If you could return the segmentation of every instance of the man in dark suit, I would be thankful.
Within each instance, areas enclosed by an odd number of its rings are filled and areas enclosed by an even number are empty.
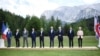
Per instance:
[[[15,35],[16,47],[20,47],[20,39],[19,41],[20,37],[20,34],[19,29],[17,29]]]
[[[12,33],[10,29],[8,29],[7,36],[7,40],[8,46],[6,47],[11,47],[11,41]]]
[[[73,47],[74,44],[73,44],[74,32],[71,26],[69,30],[68,29],[68,33],[69,43],[69,47]]]
[[[31,36],[32,40],[32,49],[34,47],[35,49],[36,45],[36,33],[34,28],[32,28]]]
[[[53,47],[54,47],[54,41],[55,33],[53,27],[51,25],[51,28],[49,32],[50,40],[50,48]]]
[[[60,26],[58,29],[57,35],[58,35],[59,47],[58,45],[59,49],[61,45],[63,49],[63,32]]]
[[[41,28],[40,32],[39,36],[40,34],[40,48],[43,47],[44,49],[44,33],[43,28]]]

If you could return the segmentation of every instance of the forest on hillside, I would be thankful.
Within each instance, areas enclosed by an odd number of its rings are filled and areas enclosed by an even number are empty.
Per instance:
[[[49,19],[46,19],[45,16],[41,16],[39,19],[38,17],[33,15],[34,16],[29,16],[28,14],[25,18],[19,15],[17,15],[8,11],[3,11],[5,10],[0,9],[0,33],[1,35],[2,23],[5,23],[5,26],[7,23],[9,27],[13,33],[14,35],[14,31],[15,32],[17,28],[19,28],[21,32],[22,32],[24,28],[27,28],[28,31],[31,32],[31,29],[34,27],[37,33],[37,37],[38,35],[38,33],[41,27],[43,27],[45,32],[45,35],[48,35],[48,32],[50,28],[50,26],[53,26],[55,31],[57,31],[58,27],[61,26],[62,26],[62,28],[64,31],[64,35],[66,35],[67,31],[68,30],[70,26],[72,26],[74,31],[75,31],[76,34],[77,31],[79,26],[81,26],[83,28],[85,36],[86,35],[94,35],[94,18],[93,17],[91,18],[85,19],[81,19],[78,21],[70,24],[66,23],[63,24],[62,20],[58,19],[60,18],[55,19],[53,16]]]

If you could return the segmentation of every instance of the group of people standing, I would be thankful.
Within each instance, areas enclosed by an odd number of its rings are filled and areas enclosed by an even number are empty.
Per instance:
[[[61,46],[63,49],[63,34],[64,32],[61,27],[58,27],[58,31],[56,33],[54,30],[52,26],[51,25],[49,33],[50,41],[50,48],[54,47],[54,38],[57,33],[58,39],[58,43],[59,43],[58,47],[60,48]],[[67,34],[69,41],[69,47],[73,47],[74,45],[73,41],[75,34],[74,33],[74,29],[73,31],[72,27],[70,27],[67,33]],[[79,30],[77,31],[78,45],[80,47],[82,47],[83,31],[81,26],[80,28],[79,26]],[[25,27],[22,34],[23,38],[23,47],[25,47],[25,43],[28,48],[28,36],[29,34],[27,29]],[[20,39],[21,35],[19,29],[17,29],[14,35],[16,43],[16,47],[20,47]],[[39,34],[40,38],[39,36],[40,44],[40,48],[44,48],[44,30],[45,29],[41,28]],[[31,35],[32,45],[32,49],[34,47],[35,49],[36,45],[36,32],[34,28],[32,28]],[[7,39],[8,47],[11,47],[11,43],[12,31],[11,33],[10,28],[7,33]]]

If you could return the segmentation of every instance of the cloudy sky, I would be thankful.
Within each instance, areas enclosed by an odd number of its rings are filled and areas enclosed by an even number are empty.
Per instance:
[[[70,7],[75,6],[84,5],[89,4],[100,3],[100,0],[0,0],[0,9],[1,7],[4,11],[5,10],[9,11],[18,15],[20,15],[24,17],[27,15],[31,15],[29,16],[35,15],[39,17],[40,17],[41,14],[46,10],[53,10],[61,6],[72,6]]]

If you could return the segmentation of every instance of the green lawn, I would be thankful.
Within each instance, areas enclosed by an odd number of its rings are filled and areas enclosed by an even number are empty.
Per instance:
[[[100,51],[98,50],[91,50],[93,51],[89,50],[0,50],[0,56],[100,56]]]
[[[100,56],[100,49],[98,50],[25,50],[17,49],[19,50],[5,49],[0,49],[0,56]],[[97,46],[98,42],[95,38],[94,36],[85,36],[83,40],[83,46]],[[45,46],[49,46],[49,38],[47,37],[45,37]],[[68,38],[66,37],[64,37],[64,46],[68,46]],[[58,46],[58,40],[59,39],[55,38],[55,46]],[[77,46],[77,39],[75,36],[74,41],[74,45]],[[15,46],[15,41],[12,37],[12,46]],[[39,46],[39,40],[37,37],[37,46]],[[29,37],[29,44],[31,47],[31,40]],[[23,42],[22,39],[21,37],[21,39],[21,47]]]

